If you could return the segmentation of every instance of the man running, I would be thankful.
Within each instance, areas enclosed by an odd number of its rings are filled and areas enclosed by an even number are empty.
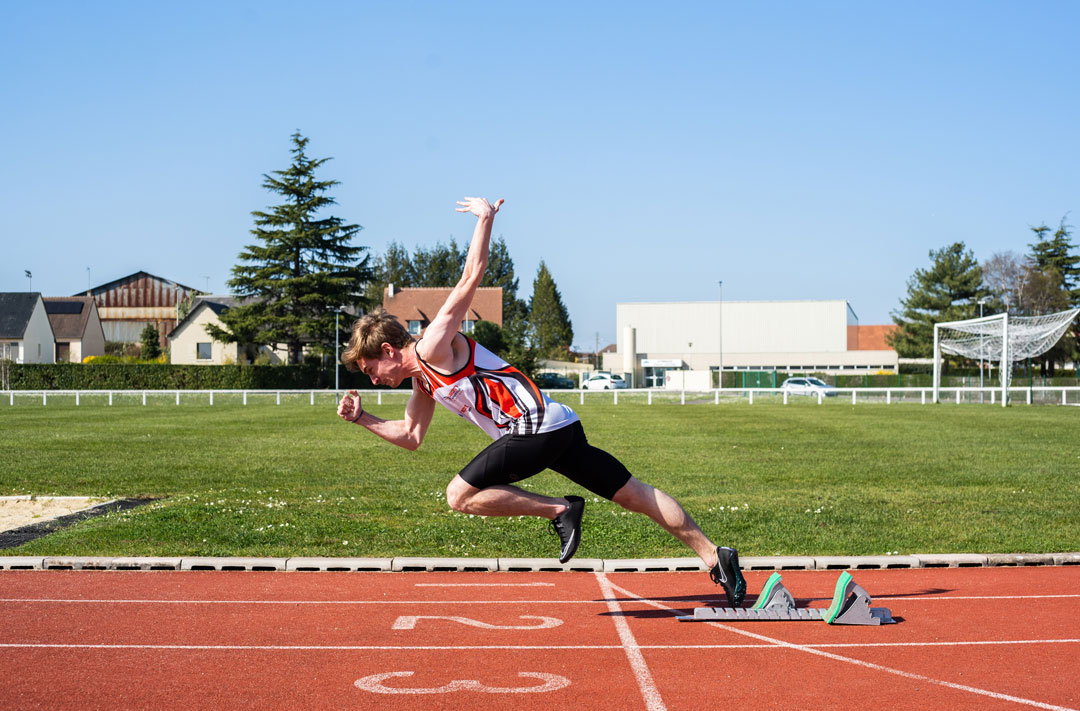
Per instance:
[[[461,278],[419,341],[394,317],[380,309],[357,320],[342,360],[348,369],[366,373],[373,383],[396,387],[406,378],[412,378],[413,390],[402,420],[386,421],[364,411],[359,394],[352,390],[339,402],[338,415],[401,447],[414,451],[422,443],[437,402],[486,431],[495,441],[478,454],[447,486],[447,503],[458,512],[487,516],[535,516],[549,519],[561,541],[560,562],[565,563],[574,555],[579,543],[584,500],[577,496],[552,498],[524,490],[512,484],[549,468],[630,511],[645,514],[696,552],[705,564],[714,583],[722,585],[731,607],[740,607],[746,590],[735,548],[715,546],[673,497],[636,479],[615,457],[589,444],[575,411],[547,397],[522,373],[457,330],[466,315],[487,266],[493,220],[504,200],[491,204],[486,199],[466,197],[456,210],[478,217]]]

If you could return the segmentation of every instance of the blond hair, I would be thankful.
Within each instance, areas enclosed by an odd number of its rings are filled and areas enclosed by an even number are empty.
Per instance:
[[[357,362],[359,358],[376,359],[380,357],[382,344],[387,343],[399,349],[403,348],[414,340],[412,336],[397,318],[382,308],[378,308],[354,322],[351,330],[352,334],[347,347],[341,357],[342,362],[349,371],[359,371],[360,367]]]

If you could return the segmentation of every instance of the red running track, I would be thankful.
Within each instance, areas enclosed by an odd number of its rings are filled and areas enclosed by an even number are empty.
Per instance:
[[[818,622],[679,622],[673,616],[721,600],[703,573],[317,573],[1,571],[0,580],[0,709],[499,709],[582,708],[599,710],[800,709],[1080,709],[1080,567],[855,571],[855,579],[902,622],[886,627],[837,627]],[[788,571],[783,580],[800,605],[826,607],[840,571]],[[751,594],[759,590],[769,573],[747,574]]]

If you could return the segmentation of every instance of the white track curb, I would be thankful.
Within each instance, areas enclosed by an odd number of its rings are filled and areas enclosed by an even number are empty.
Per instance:
[[[140,557],[0,556],[0,570],[88,570],[281,571],[513,571],[662,572],[705,571],[704,566],[698,558],[625,559],[576,559],[562,565],[555,559],[503,558],[331,558],[309,557],[284,558]],[[854,570],[953,567],[1048,566],[1080,565],[1080,552],[1045,554],[933,554],[897,556],[745,557],[740,560],[743,570]]]

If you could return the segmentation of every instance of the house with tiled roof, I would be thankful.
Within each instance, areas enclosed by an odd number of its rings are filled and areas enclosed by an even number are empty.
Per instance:
[[[384,290],[382,307],[388,312],[397,317],[400,322],[407,327],[412,335],[419,337],[430,323],[451,293],[452,287],[418,287],[400,288],[390,283]],[[458,329],[465,334],[471,332],[477,322],[481,320],[491,322],[501,327],[503,322],[502,305],[502,287],[480,287],[476,292],[465,317]]]
[[[74,297],[47,297],[43,299],[55,341],[55,361],[80,363],[89,356],[105,355],[105,338],[102,324],[94,297],[88,296],[76,296]]]
[[[38,292],[2,292],[0,296],[0,359],[8,360],[18,363],[54,363],[55,340],[42,295]]]

